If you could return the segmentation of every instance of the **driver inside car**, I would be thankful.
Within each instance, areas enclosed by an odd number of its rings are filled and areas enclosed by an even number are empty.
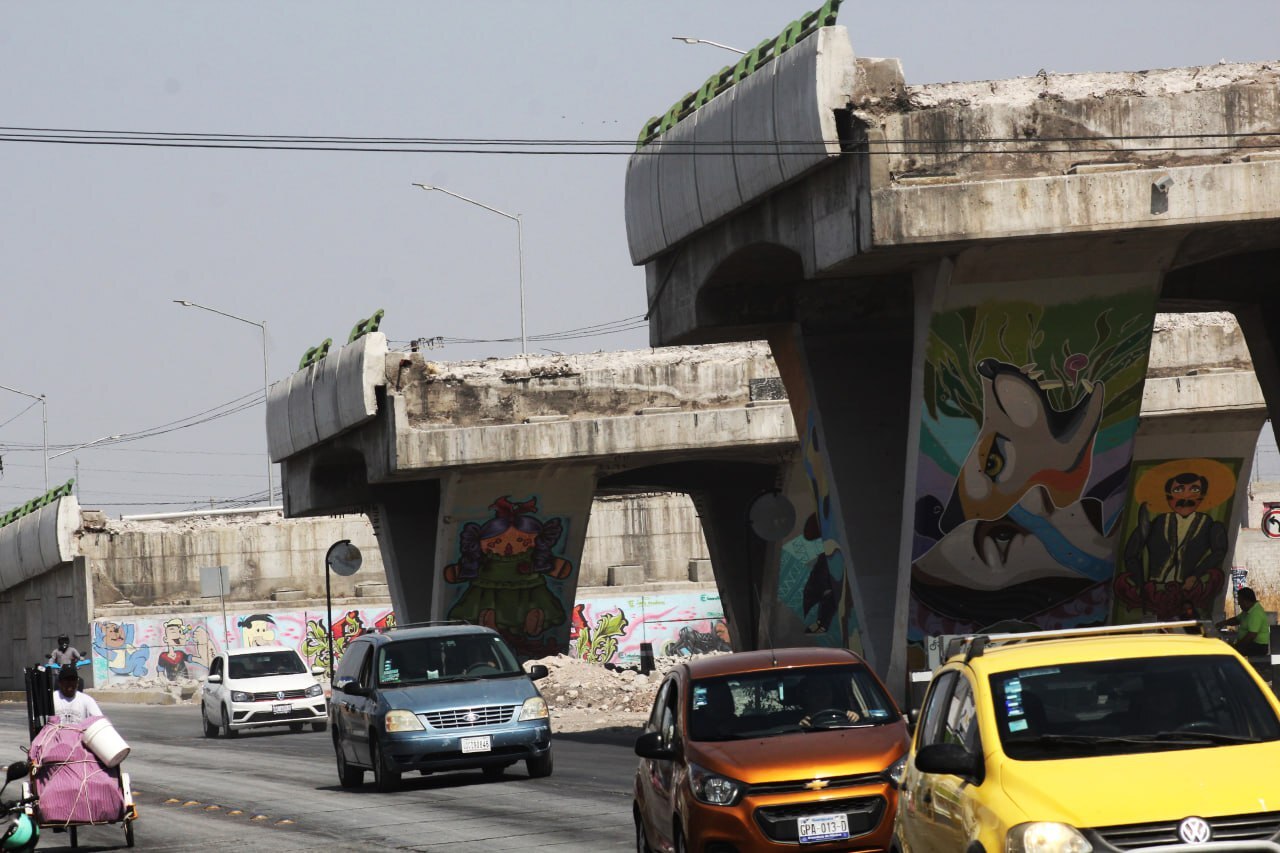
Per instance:
[[[828,678],[820,676],[810,676],[801,681],[797,689],[798,703],[805,715],[799,720],[798,725],[803,728],[811,728],[824,717],[833,720],[838,716],[841,722],[858,722],[861,715],[848,707],[849,703],[845,697],[839,697]]]

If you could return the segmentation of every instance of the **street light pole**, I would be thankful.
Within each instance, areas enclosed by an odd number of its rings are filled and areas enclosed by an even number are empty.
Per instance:
[[[47,403],[44,395],[34,395],[8,386],[0,385],[0,389],[6,390],[32,399],[38,400],[42,406],[42,423],[43,445],[44,467],[44,485],[46,493],[49,489],[48,468],[47,408]]]
[[[267,343],[267,328],[266,321],[257,322],[232,314],[185,300],[171,300],[175,303],[187,307],[197,308],[254,326],[258,327],[262,335],[264,406],[268,395],[269,377]],[[274,480],[270,452],[268,448],[267,465],[268,491],[267,502],[269,505],[274,499]]]
[[[517,228],[519,275],[520,324],[521,340],[521,355],[527,353],[527,344],[525,326],[525,303],[523,247],[522,234],[522,218],[520,214],[511,214],[442,187],[419,183],[412,184],[426,191],[437,191],[474,205],[511,220],[515,221]]]
[[[703,44],[723,49],[741,55],[745,55],[746,51],[713,41],[691,37],[673,36],[672,39],[683,42],[690,45]]]

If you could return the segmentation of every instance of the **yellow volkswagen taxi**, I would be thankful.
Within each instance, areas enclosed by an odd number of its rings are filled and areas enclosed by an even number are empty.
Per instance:
[[[968,638],[934,675],[919,716],[909,758],[901,776],[894,845],[899,852],[1100,853],[1114,851],[1280,851],[1280,703],[1244,658],[1222,641],[1185,633],[1190,622]]]

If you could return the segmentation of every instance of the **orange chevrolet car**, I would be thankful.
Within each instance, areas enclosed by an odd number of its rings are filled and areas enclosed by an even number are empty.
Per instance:
[[[635,778],[633,811],[638,852],[651,850],[702,853],[741,853],[803,849],[807,851],[883,851],[890,845],[897,800],[894,778],[900,777],[910,741],[904,717],[880,681],[856,654],[841,649],[799,648],[748,652],[703,658],[674,667],[659,689],[644,733],[636,741],[635,752],[641,757]]]

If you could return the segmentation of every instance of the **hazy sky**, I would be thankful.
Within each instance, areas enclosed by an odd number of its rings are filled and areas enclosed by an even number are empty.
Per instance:
[[[268,324],[272,381],[291,373],[305,349],[330,336],[340,344],[356,321],[383,307],[383,331],[394,340],[439,336],[491,339],[519,335],[515,223],[410,183],[436,183],[524,218],[528,334],[532,336],[643,314],[643,271],[630,265],[623,222],[624,156],[541,157],[126,148],[0,142],[0,254],[5,322],[0,384],[47,396],[51,452],[109,434],[137,432],[211,409],[262,387],[259,330],[171,302],[184,298]],[[754,45],[818,3],[739,0],[528,2],[212,2],[8,3],[0,16],[0,123],[7,127],[344,136],[633,139],[641,124],[734,57],[716,48],[675,43],[672,35],[691,35],[742,47]],[[1125,0],[1105,2],[847,2],[839,13],[858,55],[900,57],[909,83],[1025,76],[1048,71],[1125,70],[1278,58],[1278,0]],[[66,481],[79,457],[83,504],[116,514],[174,510],[265,490],[263,408],[258,406],[204,425],[123,445],[83,449],[50,462],[51,483]],[[0,391],[0,508],[42,493],[39,405],[18,416],[30,400]],[[634,331],[547,345],[565,351],[644,347],[648,335]],[[450,346],[433,354],[442,360],[510,355],[518,345]]]

